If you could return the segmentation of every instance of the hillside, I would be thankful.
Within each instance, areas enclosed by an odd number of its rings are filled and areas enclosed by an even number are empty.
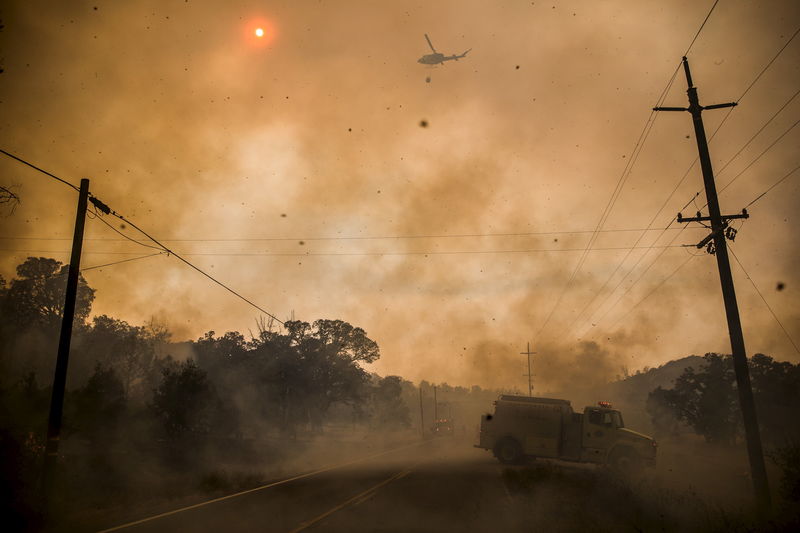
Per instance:
[[[623,412],[625,422],[628,427],[646,432],[651,431],[651,423],[645,409],[646,401],[649,393],[657,387],[671,388],[676,378],[687,368],[691,366],[698,367],[704,362],[701,356],[692,355],[668,362],[662,365],[598,387],[588,388],[577,387],[569,391],[554,394],[553,396],[570,399],[575,410],[579,410],[588,405],[593,405],[602,400],[609,401]]]

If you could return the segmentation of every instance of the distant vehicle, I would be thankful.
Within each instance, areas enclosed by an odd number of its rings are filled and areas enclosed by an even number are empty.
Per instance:
[[[492,451],[495,457],[504,464],[515,464],[527,457],[554,458],[569,461],[602,464],[607,464],[622,472],[630,473],[644,466],[655,466],[657,446],[655,440],[650,437],[625,428],[621,413],[606,402],[599,402],[597,407],[587,406],[582,413],[574,413],[568,400],[508,395],[503,395],[495,403],[495,413],[482,416],[478,447]]]
[[[436,51],[431,42],[427,34],[424,34],[426,40],[433,53],[424,55],[417,61],[420,63],[430,65],[442,64],[446,61],[453,60],[459,60],[460,58],[464,58],[471,49],[469,49],[459,55],[454,55],[446,56],[443,54]]]
[[[435,421],[433,425],[432,430],[433,435],[438,436],[452,436],[454,433],[454,429],[452,420],[446,419],[441,419]]]

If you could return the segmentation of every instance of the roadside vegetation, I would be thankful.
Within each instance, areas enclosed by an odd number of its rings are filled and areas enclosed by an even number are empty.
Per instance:
[[[704,356],[699,365],[687,367],[676,379],[672,388],[657,387],[647,396],[646,409],[651,416],[656,435],[662,438],[674,440],[687,433],[692,433],[700,437],[711,447],[727,450],[744,447],[744,432],[741,418],[732,356],[709,353]],[[800,409],[800,365],[776,361],[765,354],[756,354],[748,360],[762,443],[770,466],[779,475],[772,482],[778,506],[787,511],[800,509],[800,426],[797,422],[797,414]]]

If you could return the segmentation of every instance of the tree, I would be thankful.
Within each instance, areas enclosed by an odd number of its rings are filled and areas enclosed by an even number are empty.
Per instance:
[[[410,412],[408,406],[402,399],[403,389],[403,379],[398,376],[388,376],[378,379],[376,384],[372,387],[371,398],[371,415],[373,423],[381,427],[394,428],[408,428],[410,424]]]
[[[680,433],[681,429],[686,427],[677,416],[675,409],[676,399],[677,393],[672,389],[665,389],[659,386],[648,394],[645,406],[645,410],[650,417],[654,428],[654,434],[657,439],[666,436],[676,436]]]
[[[118,423],[126,408],[126,395],[123,383],[111,367],[98,363],[93,373],[86,384],[74,393],[74,409],[71,424],[75,430],[85,435],[88,439],[96,444],[106,440],[115,433]]]
[[[163,369],[161,382],[155,390],[150,408],[160,422],[166,436],[173,441],[186,437],[207,435],[210,431],[212,422],[218,402],[206,372],[199,368],[193,360],[189,360]]]
[[[782,446],[791,443],[797,444],[800,440],[800,427],[787,421],[795,420],[800,409],[800,364],[794,364],[787,362],[777,362],[773,358],[763,354],[755,354],[749,361],[750,372],[759,425],[762,429],[762,438],[771,443]]]
[[[243,335],[237,332],[228,332],[216,339],[214,330],[207,332],[193,344],[195,355],[199,365],[213,375],[217,375],[221,371],[233,366],[245,357],[248,347]]]
[[[302,381],[300,388],[304,390],[303,402],[306,406],[309,420],[320,428],[322,419],[333,403],[353,404],[363,401],[363,392],[368,379],[367,373],[356,363],[363,362],[373,362],[380,356],[377,344],[367,336],[365,331],[340,320],[317,320],[312,325],[298,321],[289,321],[284,324],[288,332],[290,344],[296,351],[301,370],[300,374]]]
[[[663,406],[680,420],[686,423],[710,442],[732,444],[739,432],[740,416],[731,357],[708,352],[704,357],[705,363],[697,372],[693,367],[689,367],[677,378],[673,389],[666,390],[659,387],[652,392],[649,399],[652,410],[655,405]],[[657,415],[657,411],[651,411],[651,415]]]
[[[709,442],[732,443],[742,432],[739,401],[731,355],[709,354],[704,355],[704,363],[697,371],[692,367],[686,368],[676,380],[673,389],[657,388],[650,393],[646,408],[657,428],[669,425],[669,417],[673,417],[685,423]],[[784,362],[778,362],[763,354],[755,354],[748,362],[752,387],[762,437],[766,442],[776,444],[800,437],[797,426],[786,422],[795,418],[800,407],[800,365]]]
[[[126,399],[130,394],[132,386],[143,381],[149,377],[156,362],[154,342],[156,342],[143,327],[132,326],[124,321],[112,318],[106,315],[101,315],[93,318],[92,325],[80,343],[83,358],[114,369],[115,374],[122,383]]]
[[[54,259],[41,257],[37,258],[30,257],[16,268],[18,278],[11,280],[2,302],[4,315],[11,318],[17,326],[26,326],[37,325],[51,327],[60,325],[65,298],[66,278],[69,267]],[[94,289],[90,288],[83,277],[79,275],[79,281],[75,311],[75,322],[82,325],[89,315],[94,297]]]
[[[296,321],[288,323],[295,327],[305,335],[318,339],[326,345],[331,347],[339,356],[347,357],[352,362],[372,363],[380,357],[380,353],[377,343],[368,337],[362,328],[354,327],[350,324],[341,320],[329,320],[321,319],[314,322],[312,327],[308,327],[308,324]]]
[[[300,321],[289,321],[284,324],[287,333],[280,334],[264,327],[259,327],[259,335],[247,341],[238,332],[229,332],[217,338],[212,330],[195,342],[194,347],[199,365],[213,376],[216,385],[244,411],[257,406],[259,416],[277,425],[290,434],[295,434],[296,428],[308,424],[319,430],[332,405],[336,404],[354,407],[364,401],[367,389],[368,376],[359,363],[375,361],[379,355],[378,345],[367,336],[365,331],[340,320],[319,320],[311,324]]]
[[[21,202],[19,196],[7,187],[0,186],[0,211],[7,210],[9,215],[13,213],[16,208]],[[2,73],[2,69],[0,67],[0,73]]]

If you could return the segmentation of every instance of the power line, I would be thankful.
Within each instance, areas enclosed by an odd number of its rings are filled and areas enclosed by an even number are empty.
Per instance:
[[[620,194],[625,182],[631,173],[633,165],[638,158],[655,121],[657,116],[655,109],[650,113],[642,133],[637,141],[628,164],[624,170],[596,228],[600,229],[607,219]],[[587,254],[583,254],[543,324],[536,335],[537,339],[547,325],[563,298],[566,291],[571,285],[585,261]],[[683,56],[687,56],[701,33],[714,10],[719,0],[715,0],[689,45]],[[662,104],[680,68],[682,63],[679,63],[658,99],[656,107]],[[583,309],[579,315],[593,302],[632,252],[632,248],[619,264],[613,273],[606,281],[603,286]],[[586,248],[588,252],[596,238],[597,232],[595,232]],[[637,244],[645,234],[643,233],[636,242]]]
[[[2,149],[0,149],[0,153],[1,153],[25,165],[66,185],[70,187],[76,191],[79,191],[79,187],[37,166],[25,160]]]
[[[769,192],[773,189],[779,185],[797,171],[800,170],[800,166],[797,166],[792,170],[781,178],[767,189],[759,195],[746,206],[745,205],[745,209],[749,207],[759,200]]]
[[[691,50],[695,42],[699,36],[703,29],[706,23],[709,19],[717,4],[720,0],[715,0],[715,1],[692,40],[683,56],[688,56],[689,51]]]
[[[625,319],[628,315],[662,286],[670,279],[677,274],[677,272],[683,268],[692,259],[697,256],[691,255],[683,262],[670,274],[665,278],[648,293],[645,297],[640,300],[633,306],[629,309],[627,313],[618,319],[611,327],[612,328],[616,327],[621,321]]]
[[[100,221],[112,230],[123,237],[125,241],[126,240],[134,243],[140,246],[148,248],[161,250],[163,248],[153,246],[146,244],[126,235],[114,227],[109,223],[103,219],[101,214],[95,210],[95,219]]]
[[[784,45],[779,50],[755,78],[739,98],[737,102],[741,100],[757,82],[761,77],[769,68],[778,57],[800,32],[800,26]]]
[[[800,32],[799,27],[790,38],[767,63],[763,69],[758,73],[748,86],[736,100],[738,105],[757,82]],[[717,134],[733,112],[738,106],[729,108],[727,112],[713,133],[708,139],[709,143]],[[780,108],[750,140],[745,145],[749,144],[761,130],[774,119],[777,114],[793,100],[796,95],[795,94]],[[691,170],[692,166],[697,163],[698,159],[696,157],[687,173]],[[733,157],[722,167],[724,169],[736,156]]]
[[[756,157],[741,171],[718,191],[720,195],[723,192],[755,163],[772,148],[786,135],[800,123],[800,119],[795,122]]]
[[[597,319],[596,324],[602,322],[605,318],[633,288],[650,270],[666,252],[667,248],[664,248],[653,260],[625,290],[601,316]],[[615,287],[611,293],[609,293],[609,299],[623,282],[627,278],[627,274]],[[649,252],[645,252],[629,272],[628,275],[630,274],[647,254]],[[680,232],[669,242],[670,246],[677,238],[680,234]],[[604,300],[600,307],[605,304]],[[682,229],[686,229],[685,225]]]
[[[680,229],[678,228],[669,228],[676,219],[675,217],[662,229],[652,228],[653,224],[675,193],[697,160],[695,160],[675,187],[649,222],[647,227],[639,236],[633,246],[618,264],[614,270],[594,296],[576,316],[576,319],[568,326],[567,330],[571,329],[585,311],[595,301],[632,253],[647,231],[660,231],[659,235],[653,240],[652,245],[646,248],[648,251],[641,255],[631,268],[624,275],[610,292],[600,305],[595,310],[595,312],[607,302],[618,288],[630,274],[637,267],[659,239],[670,229]],[[591,317],[587,320],[591,321]]]
[[[564,286],[546,318],[534,337],[534,344],[548,324],[583,265],[590,249],[596,240],[598,234],[609,215],[621,193],[622,188],[630,175],[633,165],[638,159],[639,155],[650,132],[657,116],[655,111],[651,111],[643,129],[633,148],[632,155],[622,172],[608,202],[582,255]],[[656,101],[659,103],[663,102],[680,68],[680,62]]]
[[[666,249],[663,249],[642,273],[611,306],[600,317],[597,321],[597,324],[604,319],[609,313],[625,296],[663,255]],[[722,168],[723,170],[760,133],[800,92],[800,89],[791,97],[783,105],[750,139]],[[738,99],[741,100],[753,86],[755,83],[798,33],[800,28],[769,62],[756,77]],[[795,123],[756,158],[741,172],[720,190],[720,193],[761,157],[785,135],[798,124]],[[745,208],[750,206],[797,171],[800,167],[796,167],[751,202]],[[607,301],[635,268],[646,257],[647,253],[644,253],[640,258],[609,294]],[[696,158],[684,174],[670,196],[671,197],[680,185],[684,181],[691,169],[697,162],[699,158]],[[709,142],[717,134],[727,118],[734,108],[731,109],[726,116],[716,129],[709,139]],[[684,206],[681,211],[687,207],[700,193],[699,190]],[[672,220],[665,229],[669,228],[675,220],[674,216]],[[669,243],[674,242],[680,233]],[[660,235],[656,238],[656,242],[662,236]],[[598,307],[603,307],[604,302]]]
[[[624,274],[602,302],[595,310],[595,313],[607,303],[619,287],[645,258],[652,247],[647,247],[647,252],[641,255],[631,268]],[[650,228],[655,220],[668,203],[688,175],[691,170],[697,162],[699,158],[695,158],[681,178],[670,193],[648,225],[648,231],[656,231],[656,228]],[[657,243],[668,230],[679,230],[678,235],[688,228],[685,225],[681,228],[671,228],[671,225],[678,219],[675,215],[665,227],[660,229],[659,235],[654,239],[653,243]],[[663,254],[663,250],[647,268],[634,282],[625,292],[608,310],[613,309],[620,300],[643,276]],[[623,258],[623,259],[609,278],[604,285],[604,287],[622,265],[630,253]],[[700,194],[699,190],[683,207],[681,211],[686,207]],[[607,315],[608,311],[605,312],[599,320],[601,320]],[[671,245],[677,238],[677,234],[670,242]],[[595,298],[599,295],[600,291],[595,294]],[[591,323],[591,316],[587,321]]]
[[[95,197],[91,196],[95,207],[124,221],[160,247],[156,248],[139,242],[134,239],[128,239],[143,246],[162,250],[168,254],[174,256],[181,261],[258,310],[264,313],[281,324],[284,324],[281,320],[204,271],[165,246],[131,221],[119,214],[109,208]],[[76,190],[80,190],[76,186],[41,168],[12,154],[0,149],[1,153],[18,161]],[[110,224],[105,223],[115,231],[124,237],[129,238],[115,229]],[[95,208],[96,217],[105,222]],[[58,253],[56,252],[46,252],[49,253]]]
[[[594,296],[581,310],[567,328],[567,332],[578,322],[583,314],[600,295],[633,252],[645,233],[642,233],[634,244],[634,247],[628,250],[628,251]],[[651,246],[645,247],[645,251],[625,274],[620,279],[613,289],[609,292],[607,297],[594,312],[595,312],[607,302],[619,286],[639,264],[651,249],[655,248],[655,244],[665,232],[667,228],[663,228],[661,234],[656,237]],[[650,222],[651,225],[661,211],[660,209]],[[588,320],[591,321],[591,313]]]
[[[575,230],[567,231],[527,232],[505,233],[444,234],[416,235],[353,236],[307,237],[263,237],[241,238],[186,238],[162,239],[161,242],[277,242],[283,241],[288,242],[305,241],[309,242],[316,241],[383,240],[470,238],[519,237],[536,236],[592,234],[595,230]],[[51,241],[68,241],[72,238],[62,237],[34,237],[0,236],[0,240]],[[630,233],[648,231],[662,231],[658,228],[621,228],[619,229],[601,229],[597,233]],[[85,241],[94,241],[119,242],[125,240],[132,240],[138,243],[142,242],[124,235],[124,239],[108,238],[86,238]],[[675,230],[679,228],[669,228]]]
[[[252,256],[279,257],[283,256],[292,257],[355,256],[417,256],[440,255],[471,255],[531,253],[544,252],[584,252],[586,248],[538,248],[534,249],[475,250],[457,250],[449,251],[435,250],[431,251],[375,252],[180,252],[184,256],[201,256],[224,257]],[[70,252],[63,250],[15,249],[0,249],[5,252],[42,253],[52,253],[57,254]],[[137,252],[101,251],[84,252],[99,255],[132,255]],[[630,247],[612,247],[592,248],[592,252],[630,250]],[[684,245],[668,245],[636,247],[639,249],[649,250],[653,248],[680,248]],[[171,255],[178,255],[173,251],[164,247],[163,251]]]
[[[142,256],[126,259],[104,264],[83,268],[79,269],[81,273],[91,270],[133,261],[165,254],[162,252],[158,253],[150,254]],[[54,277],[66,276],[68,274],[68,270],[53,276]],[[68,253],[67,251],[62,253]]]
[[[620,279],[606,297],[590,316],[587,322],[591,324],[591,317],[608,302],[620,286],[645,258],[654,246],[668,230],[679,230],[678,234],[667,244],[671,245],[683,231],[689,228],[687,225],[680,228],[671,228],[671,225],[678,219],[675,215],[671,220],[665,227],[661,229],[661,233],[657,236],[653,242],[653,246],[646,247],[646,251],[637,260],[632,266]],[[667,249],[663,249],[661,253],[654,259],[642,273],[606,311],[598,320],[597,322],[601,321],[648,271],[660,258]],[[650,226],[660,213],[676,191],[691,169],[697,161],[696,158],[679,182],[662,205],[655,217],[651,220]],[[681,209],[682,211],[700,194],[698,191]]]
[[[736,155],[732,158],[723,166],[723,170],[771,121],[795,98],[800,91],[798,91],[784,103],[760,129],[750,139],[739,151]],[[598,322],[604,318],[619,302],[656,262],[663,254],[667,250],[663,250],[639,277],[634,283],[630,285],[623,295],[615,301],[615,302],[598,320]],[[784,136],[798,124],[796,122],[758,156],[741,172],[736,176],[724,187],[720,191],[720,193],[770,149]],[[767,69],[787,46],[788,41],[762,70],[756,78],[741,95],[739,99],[740,101],[744,96]],[[748,207],[786,179],[800,167],[798,167],[786,175],[750,203]],[[678,186],[681,184],[698,160],[696,157],[680,181]],[[724,122],[724,118],[709,139],[710,141],[721,128]],[[685,209],[700,193],[699,190],[686,204],[681,210]],[[628,273],[632,272],[635,268],[647,254],[645,252],[639,259],[632,269]],[[626,279],[627,274],[609,294],[609,299],[618,286]],[[792,37],[789,42],[800,32],[800,28]],[[667,228],[676,220],[674,217],[667,227]],[[680,233],[670,242],[671,245]],[[673,192],[677,190],[677,185]],[[661,236],[656,238],[656,242]]]
[[[799,88],[754,134],[750,138],[716,173],[717,177],[740,155],[761,132],[789,105],[800,92]]]
[[[132,258],[126,259],[104,264],[83,268],[82,267],[81,272],[92,270],[124,263],[138,260],[152,257],[162,255],[166,252],[159,252],[155,253]]]
[[[256,304],[250,300],[204,271],[175,252],[157,240],[129,219],[109,209],[109,214],[116,217],[125,222],[161,248],[166,253],[173,256],[185,264],[248,304],[265,314],[279,323],[283,325],[285,323],[274,315]]]
[[[729,249],[734,258],[744,274],[758,294],[761,299],[792,345],[797,353],[800,354],[800,350],[779,319],[772,308],[766,300],[761,292],[756,285],[754,281],[748,273],[735,253],[732,245],[729,245]]]
[[[737,102],[741,101],[769,68],[800,32],[799,27],[790,38],[767,63],[751,82],[738,98]],[[767,126],[781,112],[791,103],[800,91],[800,89],[785,102],[745,144],[722,168],[720,172],[726,168]],[[614,308],[621,299],[643,276],[663,254],[664,249],[648,267],[615,303],[598,319],[603,320],[610,310]],[[619,286],[644,258],[647,254],[645,253],[620,281],[610,293],[606,299],[599,307],[603,306],[605,302],[611,297]],[[716,136],[735,108],[731,107],[709,138],[709,142]],[[667,202],[685,180],[691,170],[699,159],[695,158],[668,198]],[[750,203],[747,207],[754,203],[798,169],[795,169],[781,179]],[[697,191],[681,210],[685,209],[701,192]],[[771,148],[772,144],[755,160],[750,163],[747,168]],[[675,220],[674,216],[665,229],[670,227]],[[782,138],[794,125],[781,136]],[[663,233],[656,238],[656,243]],[[734,179],[739,178],[740,173]],[[780,138],[773,143],[773,145],[777,142]],[[725,187],[734,181],[732,180]],[[662,211],[666,202],[661,208]]]

